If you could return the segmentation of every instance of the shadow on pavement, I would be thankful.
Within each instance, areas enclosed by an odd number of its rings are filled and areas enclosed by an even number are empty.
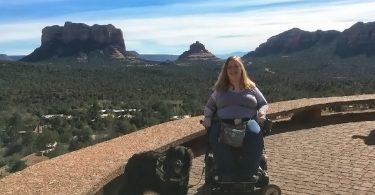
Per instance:
[[[375,129],[371,131],[368,136],[360,135],[353,135],[352,138],[355,139],[362,139],[366,145],[375,145]]]
[[[261,189],[256,189],[255,191],[251,192],[216,192],[215,195],[261,195]],[[205,191],[206,190],[204,185],[202,185],[202,186],[198,188],[196,193],[193,195],[205,195],[210,194]]]
[[[273,129],[271,134],[275,134],[293,131],[301,130],[310,128],[319,127],[335,124],[336,124],[365,121],[370,121],[375,120],[375,112],[369,112],[365,113],[341,113],[324,116],[322,116],[317,120],[299,122],[297,121],[291,121],[291,120],[275,122],[273,126]]]

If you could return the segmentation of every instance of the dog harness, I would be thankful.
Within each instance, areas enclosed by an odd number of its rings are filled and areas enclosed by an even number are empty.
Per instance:
[[[163,165],[165,161],[166,157],[166,155],[162,155],[157,159],[156,166],[156,172],[159,177],[162,181],[177,182],[178,182],[180,186],[184,185],[185,181],[186,183],[187,175],[183,177],[179,178],[167,178],[166,172],[164,171],[164,167]]]

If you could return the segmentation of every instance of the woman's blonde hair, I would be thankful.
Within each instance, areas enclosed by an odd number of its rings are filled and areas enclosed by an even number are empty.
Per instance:
[[[252,89],[256,86],[254,82],[250,79],[248,75],[244,65],[240,57],[238,56],[232,56],[228,58],[222,67],[221,71],[216,82],[214,86],[214,89],[218,91],[223,91],[228,90],[230,86],[230,82],[228,77],[227,70],[229,63],[229,62],[233,60],[234,61],[241,66],[241,84],[244,89]]]

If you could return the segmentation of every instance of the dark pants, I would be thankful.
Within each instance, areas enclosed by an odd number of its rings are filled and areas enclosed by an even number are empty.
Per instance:
[[[258,169],[260,160],[263,152],[264,144],[263,137],[259,124],[254,120],[248,120],[246,128],[246,134],[244,139],[244,143],[243,147],[238,149],[242,154],[242,158],[238,161],[235,160],[233,153],[233,148],[221,142],[219,138],[220,130],[220,121],[214,121],[210,129],[209,139],[210,145],[212,149],[214,157],[218,170],[218,174],[225,177],[245,177],[256,174]]]

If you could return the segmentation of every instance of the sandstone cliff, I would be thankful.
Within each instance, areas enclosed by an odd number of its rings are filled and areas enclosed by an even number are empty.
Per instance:
[[[338,40],[337,46],[335,52],[342,57],[351,56],[362,54],[365,54],[369,56],[375,56],[375,22],[364,23],[362,22],[358,22],[348,29],[344,30]]]
[[[255,51],[246,55],[260,56],[264,56],[272,54],[287,54],[299,51],[310,48],[314,46],[323,45],[328,44],[335,40],[341,33],[337,31],[322,31],[320,30],[313,32],[304,31],[297,28],[292,29],[284,32],[277,35],[273,36],[267,40],[267,42],[261,44],[257,47]]]
[[[91,52],[96,51],[106,57],[111,58],[109,59],[123,60],[127,57],[125,45],[123,38],[123,34],[121,30],[116,28],[111,24],[105,25],[96,25],[91,26],[81,23],[66,22],[63,27],[57,25],[45,27],[42,31],[41,46],[33,51],[32,53],[20,60],[32,62],[46,60],[55,57],[57,58],[62,57],[75,57],[78,61],[83,62],[87,61],[87,55]]]
[[[322,31],[320,30],[313,32],[304,31],[297,28],[294,28],[269,38],[266,42],[261,44],[253,51],[245,55],[244,58],[254,57],[258,57],[276,54],[279,55],[285,55],[312,48],[318,49],[326,47],[324,50],[334,55],[337,55],[341,57],[355,56],[356,55],[364,54],[368,56],[375,56],[375,22],[363,23],[364,22],[359,22],[342,32],[332,30],[326,31]]]

